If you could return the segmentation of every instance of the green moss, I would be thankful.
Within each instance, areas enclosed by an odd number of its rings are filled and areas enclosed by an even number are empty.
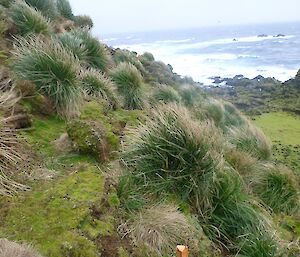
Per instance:
[[[118,253],[119,257],[130,257],[129,253],[122,247],[121,246],[118,250]]]
[[[108,196],[108,202],[111,207],[118,207],[120,205],[120,201],[118,197],[117,193],[110,193]]]
[[[71,174],[61,178],[54,184],[48,183],[44,183],[37,185],[29,192],[9,200],[5,200],[1,203],[5,205],[6,211],[5,217],[1,222],[0,233],[0,237],[8,237],[10,240],[31,242],[35,244],[42,254],[49,256],[65,257],[64,250],[65,241],[77,249],[89,249],[85,255],[76,255],[76,252],[66,256],[97,256],[96,253],[92,254],[91,251],[95,252],[95,247],[91,247],[92,243],[87,241],[81,236],[81,232],[77,230],[81,222],[90,212],[90,206],[101,198],[103,193],[104,180],[102,176],[98,173],[96,168],[91,167],[80,172]]]
[[[88,257],[98,257],[99,253],[97,248],[93,243],[83,236],[70,232],[71,233],[64,235],[66,236],[62,243],[61,250],[63,256],[74,257],[83,257],[81,256]]]
[[[65,121],[55,116],[51,116],[44,119],[40,119],[36,117],[33,118],[33,129],[24,133],[23,134],[28,143],[40,154],[43,156],[54,156],[56,153],[55,148],[52,142],[57,139],[60,135],[64,133],[66,129]]]
[[[109,156],[110,148],[107,141],[107,132],[101,123],[92,121],[86,121],[76,120],[69,123],[67,127],[67,131],[69,136],[73,142],[75,142],[80,152],[84,154],[89,154],[95,157],[98,161],[103,161],[107,160]]]
[[[105,213],[101,218],[101,219],[94,218],[89,215],[85,217],[85,218],[80,224],[80,230],[90,238],[90,239],[95,240],[97,237],[102,236],[106,236],[111,235],[115,233],[115,226],[116,224],[115,219],[112,215]],[[103,210],[101,211],[105,212],[108,210]]]

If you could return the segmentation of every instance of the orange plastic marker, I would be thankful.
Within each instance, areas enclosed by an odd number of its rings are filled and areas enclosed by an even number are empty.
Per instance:
[[[177,256],[180,257],[188,257],[188,247],[183,245],[178,245],[177,248]]]

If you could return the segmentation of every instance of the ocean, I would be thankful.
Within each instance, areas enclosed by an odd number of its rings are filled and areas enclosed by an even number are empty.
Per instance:
[[[267,24],[235,26],[226,26],[160,31],[104,35],[100,39],[110,46],[117,48],[121,48],[131,50],[141,54],[145,52],[151,52],[156,59],[172,65],[174,72],[184,76],[189,76],[205,85],[211,85],[213,80],[211,78],[217,76],[225,78],[230,78],[236,75],[243,75],[249,78],[253,78],[259,75],[266,77],[273,77],[283,82],[295,76],[300,67],[300,23],[283,23],[279,24]]]

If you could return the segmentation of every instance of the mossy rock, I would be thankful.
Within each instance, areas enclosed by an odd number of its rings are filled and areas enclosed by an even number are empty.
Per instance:
[[[102,162],[109,159],[110,151],[110,146],[108,140],[108,133],[106,129],[100,122],[92,121],[84,120],[86,121],[80,120],[76,120],[71,122],[67,125],[67,131],[70,138],[75,144],[76,148],[82,153],[89,154],[93,156],[98,160]]]

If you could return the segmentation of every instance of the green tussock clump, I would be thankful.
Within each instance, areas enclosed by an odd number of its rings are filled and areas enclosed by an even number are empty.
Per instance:
[[[57,9],[59,14],[65,18],[72,20],[74,18],[74,14],[73,13],[72,8],[68,0],[56,0]]]
[[[123,97],[124,107],[126,109],[142,109],[144,105],[142,97],[141,86],[142,88],[142,77],[140,73],[134,65],[126,63],[121,63],[111,72],[111,76],[117,87],[119,94]]]
[[[117,106],[117,99],[114,92],[113,93],[114,87],[112,81],[108,78],[101,72],[95,69],[91,68],[86,70],[85,69],[80,72],[81,85],[86,93],[95,97],[100,97],[108,101],[110,105],[114,108]]]
[[[233,126],[238,127],[244,126],[247,122],[247,120],[243,114],[232,104],[228,102],[224,102],[223,104],[224,108],[224,125],[227,127]]]
[[[182,86],[181,86],[178,92],[179,92],[181,99],[182,103],[186,106],[189,107],[193,107],[204,99],[203,98],[201,91],[201,90],[198,86],[188,85],[184,85]]]
[[[224,245],[230,250],[234,252],[238,252],[242,256],[277,256],[273,254],[277,251],[277,246],[271,235],[271,229],[263,212],[259,207],[254,205],[244,191],[241,180],[237,174],[230,172],[224,172],[218,174],[217,178],[213,187],[215,191],[212,200],[210,213],[201,216],[200,219],[204,219],[204,227],[206,232],[212,240]],[[258,245],[262,242],[264,242],[260,249],[260,255],[256,255]]]
[[[55,18],[57,15],[57,11],[56,7],[55,0],[25,0],[26,3],[32,7],[38,10],[45,16],[51,18]]]
[[[243,127],[232,127],[229,129],[228,136],[230,142],[237,150],[246,152],[258,159],[263,160],[268,160],[271,156],[271,144],[269,140],[261,130],[253,125],[248,121],[248,125]]]
[[[90,33],[88,29],[79,29],[60,35],[59,38],[60,42],[64,45],[64,47],[71,51],[75,56],[87,66],[99,69],[104,72],[108,70],[112,63],[111,56],[107,49],[103,44],[99,42],[97,38],[93,37]]]
[[[203,108],[204,110],[202,115],[207,118],[213,120],[216,126],[220,127],[225,133],[227,133],[229,128],[232,127],[241,127],[246,125],[247,123],[247,119],[243,116],[245,115],[241,114],[235,106],[227,102],[223,102],[216,99],[210,99],[204,104]]]
[[[14,48],[14,61],[12,65],[12,68],[20,78],[33,82],[40,93],[48,97],[53,103],[58,113],[64,116],[71,116],[77,113],[80,103],[82,92],[78,82],[78,76],[79,64],[76,58],[62,47],[62,45],[51,39],[44,39],[37,37],[30,37],[32,38],[24,39],[20,38]]]
[[[24,35],[22,36],[33,34],[49,34],[51,30],[50,27],[49,23],[45,17],[38,11],[32,7],[31,7],[24,2],[22,1],[16,1],[11,5],[10,10],[10,15],[13,22],[16,26],[19,32],[19,34]]]
[[[171,86],[165,85],[160,85],[155,91],[153,95],[153,98],[155,102],[170,103],[172,102],[179,103],[181,100],[179,93],[173,88]]]
[[[280,213],[291,214],[299,209],[299,194],[297,182],[297,178],[293,174],[291,171],[286,168],[281,166],[277,167],[273,165],[266,165],[260,168],[260,171],[253,175],[251,179],[251,186],[254,193],[268,206],[276,213]]]
[[[74,17],[74,22],[76,26],[82,28],[86,28],[91,29],[93,26],[94,25],[92,19],[91,20],[90,16],[86,15],[79,15]]]
[[[123,62],[129,63],[133,64],[143,75],[145,72],[145,70],[142,64],[139,60],[136,53],[131,52],[127,50],[123,50],[119,49],[114,53],[113,58],[113,59],[117,65]]]
[[[209,201],[210,193],[206,191],[215,171],[222,165],[222,139],[219,133],[213,124],[209,122],[198,123],[192,119],[188,111],[183,107],[172,104],[165,106],[161,106],[154,112],[153,117],[146,122],[146,124],[132,130],[129,134],[123,156],[123,160],[127,166],[132,167],[132,173],[137,184],[153,193],[160,192],[171,192],[180,195],[183,199],[188,200],[196,205],[209,205]]]

